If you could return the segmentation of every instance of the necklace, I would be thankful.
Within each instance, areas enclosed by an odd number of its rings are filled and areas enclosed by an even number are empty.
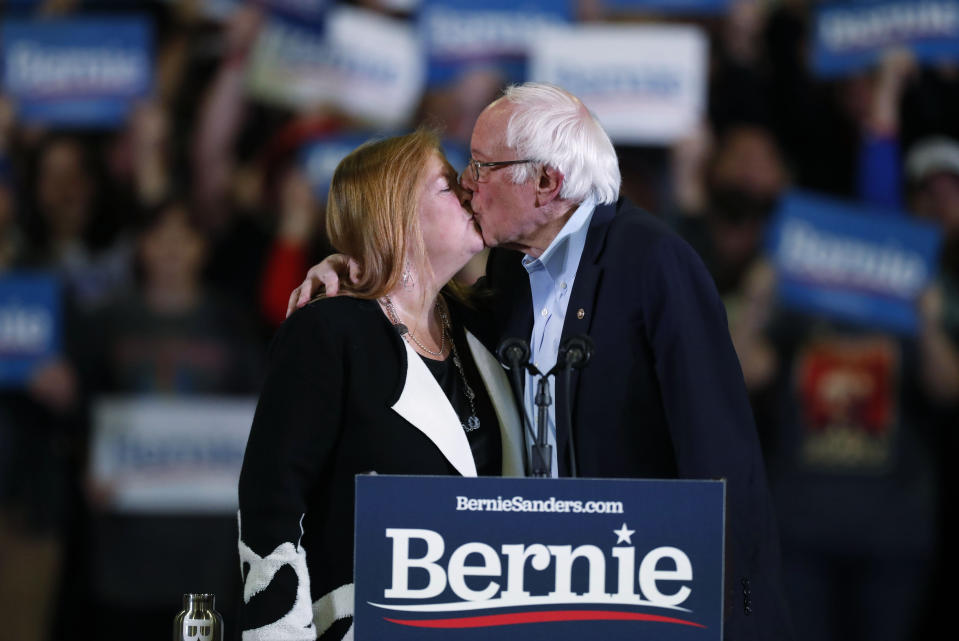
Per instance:
[[[385,296],[383,302],[389,318],[400,334],[409,340],[411,340],[424,351],[435,356],[441,355],[445,349],[446,338],[449,337],[450,347],[453,363],[457,370],[463,385],[464,392],[470,407],[470,414],[465,423],[460,423],[465,432],[472,432],[480,427],[480,420],[477,414],[475,404],[475,393],[468,382],[463,365],[459,357],[455,342],[452,338],[451,325],[445,307],[442,303],[442,298],[438,298],[436,307],[441,323],[441,342],[439,351],[435,352],[427,348],[418,341],[405,324],[400,322],[396,309],[389,296]]]
[[[464,387],[464,391],[470,406],[470,415],[465,423],[461,423],[462,428],[467,432],[474,431],[480,427],[480,420],[477,415],[474,399],[476,394],[472,389],[467,380],[464,369],[456,347],[455,342],[451,337],[450,342],[451,350],[454,364],[458,371]],[[451,332],[449,319],[444,307],[440,305],[439,310],[440,317],[444,328],[444,333]]]
[[[445,350],[445,345],[447,337],[447,329],[445,324],[441,323],[441,340],[439,350],[433,351],[421,343],[409,329],[408,326],[400,322],[395,306],[389,296],[384,296],[384,306],[391,321],[401,335],[411,340],[421,349],[425,352],[433,356],[441,356]],[[437,310],[439,310],[439,301],[437,301]],[[441,321],[443,317],[442,312],[440,312]]]

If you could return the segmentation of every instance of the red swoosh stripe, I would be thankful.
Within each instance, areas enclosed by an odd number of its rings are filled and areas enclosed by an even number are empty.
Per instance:
[[[408,626],[428,628],[473,628],[544,622],[610,620],[647,621],[669,623],[705,628],[706,626],[693,622],[675,618],[651,614],[611,611],[577,610],[563,610],[559,611],[538,611],[457,618],[416,620],[384,619],[390,622]]]

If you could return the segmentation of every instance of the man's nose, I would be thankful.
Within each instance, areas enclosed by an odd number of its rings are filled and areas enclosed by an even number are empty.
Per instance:
[[[473,193],[471,189],[463,183],[462,176],[455,190],[461,204],[461,205],[465,206],[470,203]]]
[[[472,192],[475,185],[474,183],[472,174],[468,166],[460,172],[458,179],[458,184],[463,188],[468,191]]]

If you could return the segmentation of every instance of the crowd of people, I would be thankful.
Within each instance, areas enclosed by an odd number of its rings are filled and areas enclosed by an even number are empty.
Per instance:
[[[955,483],[947,474],[959,422],[959,118],[959,61],[922,66],[907,50],[890,51],[874,69],[827,82],[812,75],[807,56],[811,3],[785,0],[777,3],[734,1],[724,15],[690,19],[708,31],[711,45],[707,112],[696,130],[669,147],[618,146],[624,195],[674,228],[700,255],[719,290],[755,417],[781,537],[784,580],[796,633],[803,639],[913,639],[929,633],[922,624],[947,603],[944,587],[956,565],[946,508],[955,497]],[[136,629],[142,639],[164,637],[191,578],[207,579],[230,631],[235,633],[239,583],[235,517],[184,515],[138,517],[113,513],[88,480],[92,404],[102,395],[252,397],[260,391],[267,346],[286,315],[287,300],[310,266],[333,250],[325,234],[325,194],[310,182],[299,152],[304,144],[334,133],[374,134],[368,124],[324,107],[298,113],[258,102],[245,93],[246,62],[263,17],[258,3],[241,3],[222,21],[205,17],[191,1],[141,3],[156,28],[156,69],[153,91],[115,131],[64,129],[22,122],[13,99],[0,93],[0,279],[28,270],[53,273],[62,285],[63,334],[61,354],[34,367],[23,385],[0,388],[0,611],[5,613],[0,639],[74,639],[88,631]],[[795,187],[930,221],[943,233],[938,275],[916,303],[920,327],[913,337],[787,308],[776,299],[776,273],[765,253],[765,236],[780,197]],[[484,68],[425,91],[410,126],[440,123],[450,141],[468,145],[473,121],[507,81]],[[88,3],[47,1],[29,10],[36,14],[81,15]],[[412,21],[412,11],[374,0],[353,4]],[[175,559],[198,548],[204,562],[183,573]],[[484,270],[481,262],[467,267],[470,281]],[[89,3],[121,11],[130,3]]]

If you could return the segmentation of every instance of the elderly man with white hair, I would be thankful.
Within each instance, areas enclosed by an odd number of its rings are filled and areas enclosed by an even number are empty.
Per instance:
[[[574,464],[581,477],[725,479],[727,483],[726,585],[724,635],[725,639],[791,639],[792,633],[781,583],[778,540],[757,435],[739,364],[728,333],[724,309],[709,273],[689,245],[651,215],[618,196],[620,177],[615,149],[604,130],[579,99],[560,88],[538,82],[511,87],[481,113],[472,132],[470,161],[459,181],[472,192],[471,205],[490,251],[484,285],[491,293],[490,305],[473,319],[473,330],[493,350],[504,337],[528,338],[535,367],[546,372],[555,364],[561,341],[587,333],[596,344],[589,366],[574,373],[568,400],[562,385],[556,391],[556,408],[572,407],[572,427],[562,412],[549,411],[547,436],[553,448],[552,475],[568,477]],[[291,308],[306,302],[322,280],[331,294],[336,293],[335,260],[315,267],[291,297]],[[532,413],[534,387],[528,379],[525,392],[527,411]]]

